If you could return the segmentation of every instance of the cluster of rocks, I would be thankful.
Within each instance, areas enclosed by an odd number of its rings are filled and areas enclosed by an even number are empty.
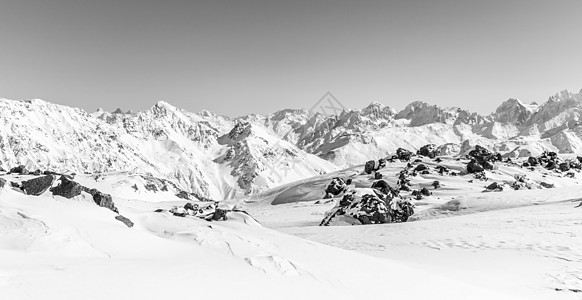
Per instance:
[[[417,155],[425,156],[430,158],[432,159],[436,157],[438,153],[437,152],[437,146],[434,144],[428,144],[424,146],[423,146],[417,151]]]
[[[402,148],[398,148],[394,157],[393,155],[393,159],[398,159],[402,161],[410,161],[410,160],[413,155],[414,154],[410,151],[406,149]]]
[[[493,170],[495,162],[502,161],[502,157],[500,153],[493,153],[480,145],[476,145],[475,149],[471,150],[467,156],[471,160],[467,165],[467,171],[470,173],[477,173],[482,172],[485,170]]]
[[[413,190],[412,192],[412,196],[416,198],[416,200],[420,200],[424,197],[422,196],[430,196],[433,194],[425,187],[424,187],[419,190]]]
[[[368,174],[372,174],[374,172],[378,172],[378,171],[386,166],[386,159],[382,158],[378,160],[371,160],[366,162],[364,168],[364,173]]]
[[[26,175],[45,174],[22,182],[11,182],[11,187],[18,189],[27,195],[36,196],[40,196],[49,190],[55,196],[60,196],[69,199],[81,195],[82,191],[88,193],[96,205],[106,208],[118,214],[116,218],[131,228],[134,224],[128,219],[120,215],[118,209],[115,205],[111,195],[102,192],[96,189],[86,187],[74,181],[74,174],[69,175],[65,175],[54,172],[48,171],[41,172],[40,170],[30,173],[23,165],[10,169],[10,173],[15,174]],[[7,181],[0,178],[1,188]]]
[[[182,206],[175,206],[171,208],[168,212],[175,216],[180,217],[194,216],[209,221],[217,221],[221,220],[226,221],[227,219],[227,213],[232,210],[228,210],[219,208],[218,207],[219,202],[216,202],[202,206],[194,203],[189,202]],[[154,212],[164,212],[164,209],[158,209]]]
[[[324,219],[321,221],[320,226],[328,226],[334,218],[342,216],[357,220],[361,225],[374,224],[380,224],[396,222],[406,222],[411,215],[414,214],[413,206],[410,202],[397,197],[393,197],[389,194],[384,194],[378,190],[373,193],[367,193],[362,195],[358,195],[355,190],[351,193],[345,194],[335,207],[326,213]]]
[[[339,195],[346,192],[348,190],[349,186],[352,182],[352,180],[350,179],[345,180],[339,177],[334,177],[336,178],[333,178],[331,183],[326,187],[324,199],[329,199]]]
[[[517,174],[515,175],[514,176],[515,180],[512,184],[511,182],[511,187],[515,190],[534,189],[539,187],[534,181],[530,179],[524,174]]]
[[[579,157],[575,160],[561,160],[558,155],[554,152],[546,152],[537,157],[530,156],[527,161],[522,164],[523,167],[533,167],[540,166],[546,169],[551,170],[558,170],[562,172],[567,172],[573,169],[580,171],[582,168],[582,157]]]

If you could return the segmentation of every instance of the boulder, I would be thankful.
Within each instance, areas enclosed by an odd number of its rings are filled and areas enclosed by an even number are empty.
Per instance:
[[[111,196],[112,195],[101,193],[102,192],[97,192],[93,197],[94,202],[99,206],[107,208],[117,213],[118,209],[116,208]]]
[[[476,173],[484,171],[484,168],[479,164],[476,161],[472,160],[472,161],[468,163],[467,167],[467,171],[470,173]]]
[[[26,168],[24,165],[19,165],[19,166],[12,168],[9,173],[15,173],[23,175],[28,175],[30,173]]]
[[[417,154],[431,158],[431,159],[436,157],[437,155],[437,148],[435,144],[428,144],[426,145],[421,147],[417,152]]]
[[[555,184],[551,183],[544,182],[540,182],[540,185],[545,188],[555,188]]]
[[[570,169],[570,163],[568,162],[564,162],[559,164],[559,169],[563,172],[569,171]]]
[[[33,179],[21,182],[21,188],[27,195],[31,195],[38,196],[42,194],[48,190],[52,185],[56,177],[52,175],[47,175],[39,177]]]
[[[30,174],[37,176],[38,176],[42,174],[41,170],[39,169],[38,169]]]
[[[530,166],[537,166],[539,163],[537,158],[533,157],[529,157],[527,162],[529,165]]]
[[[491,191],[503,191],[503,185],[498,183],[499,182],[494,182],[485,188],[488,190]]]
[[[417,165],[415,169],[414,170],[414,171],[421,172],[429,169],[428,168],[427,166],[423,164],[418,164],[420,165]]]
[[[397,158],[404,161],[408,161],[410,160],[412,156],[412,152],[403,148],[398,148],[396,152]]]
[[[0,189],[2,189],[5,185],[6,184],[6,180],[2,178],[0,178]]]
[[[373,160],[371,160],[366,162],[364,167],[364,171],[366,174],[370,174],[374,171],[375,167],[375,161]]]
[[[60,183],[59,185],[50,189],[53,195],[60,196],[64,197],[68,199],[72,198],[81,194],[84,189],[81,185],[76,182],[70,180],[65,176],[61,176],[59,179]]]
[[[121,215],[119,215],[114,218],[119,221],[120,221],[126,225],[126,226],[130,228],[134,226],[134,223],[129,219],[128,218]]]

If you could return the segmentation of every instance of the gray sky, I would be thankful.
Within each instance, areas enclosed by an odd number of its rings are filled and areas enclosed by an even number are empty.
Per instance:
[[[230,116],[251,113],[266,113],[285,108],[311,107],[326,91],[330,91],[347,107],[362,107],[374,100],[399,109],[412,101],[419,100],[444,106],[458,106],[482,113],[489,113],[510,96],[527,101],[545,101],[548,96],[564,89],[579,91],[582,87],[582,1],[342,1],[232,1],[62,0],[0,0],[0,97],[15,99],[40,98],[93,111],[99,107],[112,111],[116,108],[143,110],[162,100],[191,111],[209,110]]]

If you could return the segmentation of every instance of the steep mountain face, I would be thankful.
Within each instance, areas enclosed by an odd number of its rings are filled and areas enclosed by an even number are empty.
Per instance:
[[[23,163],[30,169],[47,169],[55,171],[85,173],[125,172],[172,181],[177,188],[205,197],[223,199],[265,190],[281,184],[362,163],[368,160],[392,154],[399,147],[415,150],[426,144],[437,144],[442,155],[459,155],[478,144],[514,157],[549,151],[570,153],[582,151],[582,95],[565,91],[552,96],[546,103],[528,105],[517,99],[510,99],[504,102],[490,115],[484,116],[457,108],[442,108],[422,102],[414,102],[398,112],[377,102],[359,110],[344,110],[338,115],[326,116],[301,109],[287,109],[268,115],[251,115],[235,118],[220,116],[207,111],[196,113],[187,112],[164,102],[158,102],[150,109],[135,113],[120,110],[110,113],[100,110],[91,114],[76,108],[52,104],[41,100],[21,101],[0,99],[0,167],[7,169]]]
[[[531,117],[538,107],[537,105],[527,105],[521,102],[520,100],[511,98],[504,102],[500,105],[492,116],[497,122],[508,123],[514,124],[520,126],[525,124]]]
[[[82,173],[96,173],[125,171],[148,174],[160,178],[171,180],[185,190],[206,197],[221,199],[256,190],[261,190],[296,179],[300,175],[283,176],[278,172],[269,171],[280,167],[275,164],[292,165],[296,157],[309,157],[301,162],[310,168],[301,169],[300,176],[313,176],[336,169],[334,165],[308,154],[270,133],[267,128],[262,135],[249,134],[233,138],[237,142],[219,143],[219,138],[232,129],[236,131],[236,121],[207,112],[197,114],[184,111],[164,102],[159,102],[150,109],[135,114],[98,112],[89,114],[80,109],[52,104],[41,100],[25,101],[0,100],[0,157],[0,166],[6,169],[22,164],[33,170],[38,169]],[[237,154],[236,161],[220,159],[229,151]],[[263,126],[255,124],[258,132]]]

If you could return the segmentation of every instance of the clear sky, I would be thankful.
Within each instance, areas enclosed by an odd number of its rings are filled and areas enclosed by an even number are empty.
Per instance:
[[[358,108],[375,101],[400,109],[411,101],[420,100],[444,106],[457,106],[483,113],[490,113],[503,101],[511,97],[541,102],[560,90],[569,89],[578,92],[582,87],[582,1],[538,1],[534,0],[514,1],[429,0],[425,1],[328,1],[306,0],[285,1],[233,0],[188,1],[110,0],[0,0],[0,97],[15,99],[40,98],[93,111],[100,107],[111,111],[117,108],[143,110],[162,100],[190,111],[208,110],[230,116],[252,113],[266,113],[285,108],[311,107],[325,92],[330,91],[347,107]]]

